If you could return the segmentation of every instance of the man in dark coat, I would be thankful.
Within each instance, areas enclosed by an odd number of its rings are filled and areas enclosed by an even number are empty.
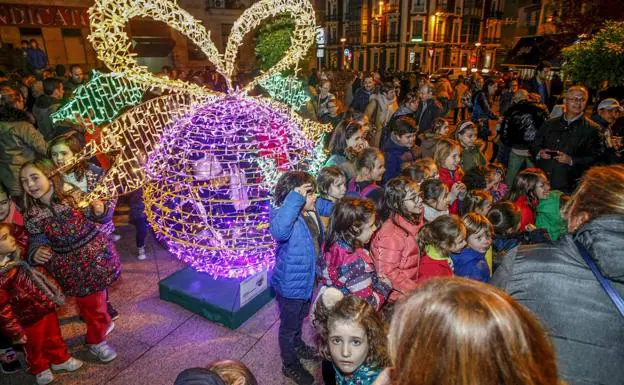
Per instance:
[[[363,83],[363,87],[361,87],[355,92],[353,100],[350,107],[354,110],[360,112],[364,112],[369,102],[371,95],[375,93],[375,84],[374,80],[372,76],[369,75],[364,78]]]
[[[552,94],[551,89],[551,82],[549,79],[552,67],[551,62],[543,61],[537,65],[534,77],[525,82],[522,86],[530,93],[535,93],[541,96],[541,103],[547,106],[548,110],[551,111],[554,104],[554,102],[551,97]]]
[[[417,121],[418,127],[421,132],[427,132],[431,130],[434,120],[439,117],[442,117],[444,113],[444,108],[434,97],[434,91],[433,87],[430,83],[426,83],[421,85],[418,92],[420,100],[420,103],[414,115]]]
[[[585,170],[595,164],[600,158],[604,151],[604,142],[600,133],[600,127],[595,123],[583,115],[588,99],[588,92],[583,86],[574,86],[568,89],[565,98],[565,112],[562,116],[546,121],[539,130],[531,146],[531,152],[537,161],[536,165],[544,171],[549,179],[552,189],[559,190],[570,194],[576,186],[577,180]]]

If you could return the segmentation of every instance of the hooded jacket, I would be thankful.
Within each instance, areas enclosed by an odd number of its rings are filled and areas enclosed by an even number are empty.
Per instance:
[[[21,195],[21,189],[18,178],[18,174],[22,165],[35,159],[38,155],[45,156],[46,152],[46,143],[44,138],[28,120],[28,117],[25,112],[11,108],[2,108],[0,111],[0,181],[8,188],[10,196],[17,196]]]
[[[538,130],[548,117],[548,113],[543,105],[534,104],[527,101],[521,101],[510,106],[505,115],[500,127],[501,142],[506,145],[513,148],[525,150],[529,148],[529,144],[535,139]]]
[[[286,197],[279,208],[271,208],[270,231],[277,244],[276,253],[276,260],[272,278],[272,286],[280,296],[291,299],[307,300],[312,298],[315,281],[316,263],[321,256],[316,250],[312,233],[301,213],[306,201],[304,197],[292,190]],[[321,219],[317,215],[317,222],[320,226],[320,244],[322,244],[324,235]]]
[[[433,121],[437,118],[442,116],[444,112],[444,107],[436,100],[432,98],[424,102],[419,103],[419,106],[417,110],[414,114],[418,124],[419,130],[422,132],[430,131],[433,125]]]
[[[424,216],[421,215],[420,223],[412,224],[399,215],[395,215],[385,221],[373,238],[370,249],[372,254],[372,260],[376,270],[390,280],[393,289],[390,296],[390,301],[395,301],[409,294],[417,286],[420,257],[420,251],[416,237],[423,224]]]
[[[566,234],[556,242],[531,246],[521,246],[515,257],[505,259],[489,282],[501,288],[532,311],[543,323],[555,346],[560,374],[570,385],[619,385],[624,383],[624,320],[580,254],[574,242],[579,241],[586,249],[602,274],[613,286],[620,295],[624,297],[624,259],[621,254],[624,249],[624,215],[606,215],[594,219],[585,224],[574,234]]]
[[[56,136],[55,129],[50,115],[54,113],[59,109],[61,102],[60,100],[44,94],[37,98],[33,107],[33,113],[36,119],[38,128],[41,133],[48,142]]]
[[[490,278],[490,270],[485,258],[485,253],[481,253],[471,248],[468,247],[463,249],[460,253],[452,255],[454,271],[455,275],[458,276],[469,278],[483,282],[488,282]]]
[[[62,305],[65,299],[57,282],[42,267],[32,267],[26,262],[20,259],[19,252],[15,252],[6,263],[0,265],[0,331],[17,340],[25,334],[23,328],[34,324],[50,313],[54,312],[58,306]]]
[[[391,179],[400,175],[401,175],[401,166],[405,163],[411,162],[417,160],[416,155],[412,148],[404,146],[398,143],[390,136],[383,147],[383,151],[385,159],[385,171],[383,179],[384,184]]]
[[[551,239],[555,242],[561,236],[567,232],[567,222],[561,214],[561,197],[564,193],[554,190],[550,191],[547,199],[540,199],[536,209],[536,216],[535,223],[536,227],[546,229]]]

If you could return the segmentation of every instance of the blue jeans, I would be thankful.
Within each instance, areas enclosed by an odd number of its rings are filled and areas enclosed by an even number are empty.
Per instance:
[[[296,352],[296,348],[304,345],[302,338],[302,329],[303,321],[308,314],[311,306],[311,299],[307,300],[285,298],[278,294],[277,299],[280,315],[280,325],[278,338],[282,362],[286,366],[299,363],[299,359]]]

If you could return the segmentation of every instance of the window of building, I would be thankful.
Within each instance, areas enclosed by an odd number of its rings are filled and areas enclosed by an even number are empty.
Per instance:
[[[388,62],[388,69],[392,71],[395,69],[396,59],[396,53],[393,51],[389,53]]]
[[[389,25],[389,35],[390,41],[398,41],[398,32],[397,28],[398,24],[396,21],[391,21]]]
[[[415,19],[417,20],[412,20],[411,27],[411,37],[412,39],[416,38],[425,40],[424,39],[424,23],[422,19]]]
[[[426,9],[426,0],[412,0],[411,13],[424,13]]]
[[[372,56],[373,61],[372,63],[371,70],[373,70],[373,71],[378,69],[379,61],[379,54],[378,52],[374,52]]]

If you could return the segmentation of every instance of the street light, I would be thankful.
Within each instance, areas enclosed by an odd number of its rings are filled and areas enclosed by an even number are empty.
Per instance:
[[[340,40],[340,41],[342,44],[346,43],[347,39],[344,37],[343,36]]]

